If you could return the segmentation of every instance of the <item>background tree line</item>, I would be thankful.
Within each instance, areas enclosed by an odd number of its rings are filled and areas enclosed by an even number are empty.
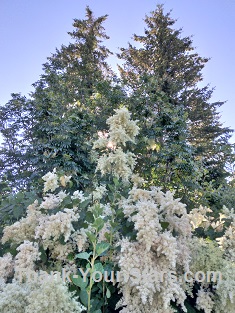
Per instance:
[[[0,130],[3,140],[0,150],[1,219],[6,223],[22,216],[26,200],[36,196],[42,183],[40,177],[54,168],[62,169],[76,177],[73,182],[75,187],[85,191],[89,186],[94,168],[95,155],[92,151],[91,141],[98,136],[98,132],[103,132],[107,130],[106,120],[121,103],[129,109],[134,119],[138,119],[141,131],[134,151],[139,155],[137,169],[147,181],[147,185],[161,185],[164,191],[175,190],[177,196],[188,205],[189,210],[200,204],[207,205],[213,208],[215,215],[224,203],[230,208],[235,199],[234,182],[232,175],[234,160],[234,145],[229,142],[233,130],[222,125],[218,111],[224,102],[211,103],[212,90],[206,85],[202,88],[197,84],[203,80],[202,71],[209,59],[201,56],[195,51],[191,37],[182,37],[182,29],[175,29],[175,21],[169,13],[165,13],[163,6],[160,5],[146,17],[144,35],[134,35],[135,44],[130,44],[125,48],[121,48],[117,56],[123,62],[119,69],[119,76],[111,69],[107,62],[108,56],[113,53],[101,43],[108,38],[103,25],[107,15],[96,18],[90,8],[86,8],[86,19],[74,19],[74,30],[70,33],[71,43],[56,50],[43,66],[43,73],[38,81],[33,84],[35,90],[27,97],[14,93],[9,101],[0,107],[0,115],[1,123]],[[143,167],[148,170],[141,173]]]

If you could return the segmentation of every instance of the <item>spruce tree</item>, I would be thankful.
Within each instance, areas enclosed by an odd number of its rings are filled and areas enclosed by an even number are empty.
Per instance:
[[[106,128],[105,121],[119,101],[122,92],[115,82],[115,77],[107,63],[107,58],[111,52],[101,42],[109,38],[105,33],[103,25],[108,15],[96,18],[88,6],[85,19],[75,19],[73,24],[74,30],[69,33],[73,41],[68,46],[62,45],[47,61],[43,66],[43,73],[38,81],[33,84],[35,90],[31,94],[29,99],[22,99],[18,94],[18,108],[12,110],[12,103],[15,103],[14,97],[6,106],[1,107],[1,114],[6,126],[18,114],[17,109],[27,112],[22,118],[25,122],[16,122],[20,131],[26,137],[24,141],[27,165],[32,171],[26,175],[32,183],[33,178],[41,177],[46,172],[55,168],[61,168],[65,171],[77,174],[77,184],[83,185],[89,182],[87,175],[93,167],[89,155],[91,149],[90,140],[98,131]],[[24,155],[21,143],[17,155],[13,158],[10,148],[6,147],[2,152],[4,156],[4,169],[2,173],[6,173],[6,163],[14,167],[16,172],[24,178],[19,162],[23,163]],[[6,141],[9,139],[4,135],[11,130],[7,126],[3,134]],[[16,186],[23,185],[16,179]],[[12,181],[9,171],[6,176]],[[20,143],[17,136],[16,141]],[[30,123],[26,122],[29,118]]]
[[[165,14],[162,5],[158,5],[155,11],[145,18],[146,27],[143,35],[141,36],[135,34],[133,38],[138,47],[129,43],[128,48],[122,48],[118,56],[124,63],[119,68],[123,84],[127,88],[129,95],[129,108],[145,126],[143,135],[151,139],[151,146],[156,148],[149,151],[148,158],[152,176],[155,171],[154,179],[158,179],[161,186],[168,179],[167,188],[174,188],[179,182],[182,196],[188,188],[195,189],[196,185],[203,185],[204,180],[212,180],[216,171],[221,183],[228,174],[225,165],[233,160],[232,145],[229,144],[228,140],[232,131],[228,128],[224,128],[220,122],[217,110],[223,103],[209,103],[212,91],[206,86],[200,89],[197,84],[203,79],[202,70],[209,59],[199,56],[193,47],[191,37],[182,37],[182,29],[174,29],[175,20],[171,18],[170,12]]]
[[[35,85],[35,91],[33,95],[36,111],[34,133],[38,140],[35,150],[39,159],[39,163],[42,168],[60,167],[67,171],[75,172],[79,176],[85,176],[91,169],[91,164],[88,156],[90,149],[89,141],[92,135],[98,131],[100,127],[103,127],[105,117],[110,111],[112,106],[109,102],[110,98],[106,96],[105,90],[111,87],[112,72],[108,66],[106,60],[111,52],[100,43],[108,38],[102,24],[106,20],[107,15],[95,18],[92,11],[87,6],[86,11],[86,20],[75,19],[73,24],[74,30],[68,33],[74,41],[67,46],[63,46],[52,55],[44,66],[44,74],[41,78]]]

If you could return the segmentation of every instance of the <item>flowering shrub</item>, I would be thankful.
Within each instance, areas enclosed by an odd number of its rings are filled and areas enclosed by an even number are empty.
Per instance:
[[[136,160],[136,156],[129,150],[139,130],[136,121],[132,121],[128,109],[120,108],[107,121],[110,128],[109,132],[94,142],[93,148],[97,157],[96,174],[90,188],[91,192],[78,190],[71,192],[71,176],[53,170],[42,177],[44,182],[43,197],[28,206],[26,216],[16,223],[5,227],[1,241],[7,252],[0,259],[0,312],[6,313],[20,312],[24,313],[35,312],[91,312],[95,313],[108,312],[137,313],[190,312],[190,308],[207,312],[235,312],[235,265],[234,261],[235,249],[235,218],[234,211],[225,208],[219,222],[208,216],[210,209],[201,207],[188,214],[185,205],[170,192],[163,193],[159,187],[145,188],[145,182],[137,173],[133,173]],[[176,279],[188,271],[196,272],[203,271],[221,271],[223,277],[222,281],[187,281]],[[221,234],[218,242],[195,236],[200,227],[205,229],[212,228]],[[166,275],[160,279],[155,273],[175,273],[176,277]],[[113,275],[116,270],[119,275]]]

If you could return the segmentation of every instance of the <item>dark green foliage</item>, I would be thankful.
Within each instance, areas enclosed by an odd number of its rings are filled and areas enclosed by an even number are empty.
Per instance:
[[[32,123],[33,125],[32,114],[33,108],[30,100],[27,99],[19,94],[12,94],[12,98],[6,105],[1,107],[0,112],[0,118],[1,122],[0,127],[0,131],[3,138],[3,143],[0,149],[0,166],[1,180],[10,188],[14,190],[20,185],[24,187],[26,186],[33,171],[33,162],[29,160],[32,154],[32,146],[34,138],[32,136]],[[1,192],[5,191],[3,187],[0,191]]]
[[[82,188],[89,183],[88,174],[95,170],[89,155],[91,148],[90,141],[97,131],[106,129],[105,122],[108,116],[112,114],[113,110],[119,103],[124,94],[117,84],[117,80],[106,63],[106,59],[111,52],[100,43],[108,38],[102,25],[107,16],[95,18],[91,10],[87,7],[85,20],[74,19],[74,31],[70,32],[73,42],[67,46],[63,46],[54,53],[43,66],[44,72],[39,80],[34,84],[35,91],[31,93],[30,99],[13,94],[12,99],[5,106],[1,107],[0,116],[3,123],[0,130],[3,135],[4,143],[0,151],[1,155],[0,167],[1,175],[5,175],[7,180],[14,189],[26,188],[48,171],[54,168],[63,168],[66,172],[76,174],[76,179],[75,183]]]
[[[165,14],[162,6],[157,6],[157,9],[145,18],[146,27],[144,36],[133,35],[140,48],[131,45],[126,49],[122,48],[119,56],[125,63],[120,69],[122,88],[106,61],[111,52],[101,43],[108,38],[102,25],[108,15],[96,18],[87,6],[85,19],[74,19],[74,30],[70,32],[73,42],[56,50],[43,66],[44,72],[40,79],[34,84],[35,90],[29,99],[13,93],[12,98],[0,111],[2,123],[1,129],[4,139],[1,155],[0,168],[1,174],[12,188],[27,187],[48,171],[56,167],[77,175],[75,184],[83,188],[89,183],[89,174],[95,169],[90,158],[91,140],[98,131],[107,129],[105,122],[107,118],[120,103],[124,103],[132,113],[132,117],[139,120],[141,131],[136,152],[144,156],[138,159],[139,168],[145,166],[146,170],[145,176],[151,183],[163,186],[164,190],[173,189],[184,199],[189,198],[190,190],[205,188],[206,184],[213,182],[213,188],[220,188],[226,184],[225,178],[230,174],[230,166],[234,160],[233,147],[228,142],[231,130],[222,126],[217,110],[223,103],[209,103],[212,92],[208,87],[199,89],[197,85],[202,79],[201,71],[208,60],[199,56],[193,48],[191,37],[181,37],[182,29],[174,30],[175,21],[170,17],[170,13]]]
[[[106,63],[106,59],[111,52],[99,43],[109,38],[105,33],[102,24],[108,16],[103,16],[96,19],[91,11],[88,7],[86,10],[86,20],[81,20],[75,19],[73,25],[75,29],[69,33],[75,42],[67,46],[63,46],[52,55],[44,66],[44,74],[38,82],[34,84],[35,88],[33,95],[35,108],[35,120],[37,121],[33,130],[34,136],[38,139],[34,148],[38,158],[38,165],[44,172],[54,167],[62,168],[67,172],[76,173],[78,178],[77,184],[83,186],[88,183],[86,176],[94,169],[89,158],[89,153],[91,149],[90,141],[100,128],[103,129],[106,118],[115,102],[106,92],[109,88],[115,94],[116,87],[111,87],[111,71]]]
[[[122,47],[119,57],[125,63],[119,67],[123,85],[129,92],[128,106],[134,118],[139,120],[142,132],[140,137],[145,138],[140,145],[140,151],[145,148],[145,152],[140,160],[140,168],[143,164],[147,170],[144,175],[152,182],[161,186],[165,189],[176,190],[178,196],[182,197],[184,202],[190,205],[190,198],[196,204],[194,191],[198,189],[201,198],[205,187],[208,182],[212,182],[214,189],[226,184],[225,178],[231,174],[229,166],[234,162],[233,146],[228,141],[231,136],[232,130],[228,128],[224,128],[219,120],[217,109],[224,103],[209,103],[212,92],[208,87],[199,89],[198,84],[202,79],[202,71],[208,59],[199,56],[194,50],[191,37],[181,37],[182,29],[177,30],[173,28],[176,21],[171,18],[170,13],[164,14],[163,6],[159,5],[150,15],[145,18],[146,28],[143,36],[134,35],[134,41],[138,44],[138,48],[131,44],[126,49]]]

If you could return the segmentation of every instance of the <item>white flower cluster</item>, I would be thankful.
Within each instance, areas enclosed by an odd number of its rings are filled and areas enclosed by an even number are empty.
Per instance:
[[[12,262],[9,261],[9,267],[15,266],[11,277],[15,275],[15,279],[20,270],[26,268],[32,271],[35,267],[35,262],[40,259],[40,254],[38,244],[42,246],[44,250],[49,249],[48,253],[54,261],[54,265],[59,268],[62,264],[65,266],[71,266],[71,261],[67,258],[69,253],[73,252],[74,248],[71,236],[74,231],[73,224],[79,218],[78,209],[75,205],[72,209],[64,208],[58,209],[64,198],[68,196],[65,191],[61,191],[55,195],[46,193],[40,205],[37,200],[31,205],[29,205],[26,212],[26,216],[12,225],[5,227],[3,231],[2,243],[10,242],[12,245],[16,243],[18,253]],[[6,258],[8,259],[11,255],[5,255],[4,258],[0,258],[0,271],[6,272],[1,276],[6,280],[9,275],[10,268],[7,268],[5,262]],[[52,214],[51,210],[57,208],[56,213]],[[62,244],[59,242],[62,238],[66,244]],[[73,196],[77,198],[76,191]]]
[[[9,226],[6,226],[3,231],[3,235],[2,240],[1,240],[3,244],[9,241],[10,241],[15,244],[19,244],[23,242],[25,240],[34,241],[35,231],[35,229],[38,223],[39,218],[43,215],[42,214],[39,209],[37,200],[33,204],[28,206],[27,211],[27,216]]]
[[[101,200],[102,198],[107,192],[106,186],[101,184],[100,186],[96,186],[95,190],[92,193],[92,195],[93,201],[97,200]]]
[[[222,279],[216,287],[216,293],[218,297],[218,300],[216,301],[215,308],[215,313],[220,313],[222,312],[227,313],[227,312],[231,313],[235,313],[235,263],[230,262],[228,261],[224,261],[224,265],[222,269]]]
[[[79,252],[84,251],[89,244],[87,240],[87,237],[86,232],[84,228],[81,228],[81,229],[74,232],[71,236],[72,242],[76,249],[76,246]]]
[[[64,212],[57,212],[56,214],[48,216],[49,215],[44,215],[39,218],[38,225],[35,230],[35,239],[39,239],[38,238],[42,239],[44,248],[45,249],[54,241],[59,240],[60,236],[63,235],[64,237],[64,241],[67,242],[70,236],[72,231],[74,231],[74,229],[72,225],[72,222],[77,220],[79,216],[73,209],[64,209]]]
[[[62,283],[58,283],[57,281],[49,280],[51,281],[41,284],[39,288],[32,289],[30,294],[30,298],[27,298],[28,302],[28,306],[26,308],[25,313],[41,313],[45,312],[50,313],[60,312],[67,313],[78,313],[82,312],[84,308],[77,300],[77,299],[72,297],[73,293],[69,292],[67,286]]]
[[[77,298],[74,298],[72,293],[69,292],[67,286],[61,281],[55,280],[51,279],[46,280],[41,283],[23,283],[15,282],[7,284],[0,289],[0,312],[7,313],[7,312],[12,313],[45,313],[43,312],[52,313],[62,312],[65,313],[79,313],[83,311],[84,307],[78,302]]]
[[[2,286],[1,285],[0,294],[0,312],[5,313],[9,312],[10,313],[25,313],[25,307],[27,304],[26,300],[30,290],[29,286],[25,284],[21,284],[14,282],[13,283],[9,283]]]
[[[110,127],[109,138],[110,136],[110,141],[116,145],[121,144],[125,146],[127,141],[129,141],[134,142],[135,138],[138,134],[139,132],[139,128],[136,123],[138,121],[133,121],[129,118],[131,118],[131,113],[125,108],[120,108],[122,109],[117,109],[115,110],[116,114],[107,119],[107,123]]]
[[[83,192],[78,190],[77,190],[73,193],[73,197],[72,195],[71,198],[72,200],[77,199],[78,199],[82,202],[88,199],[89,198],[85,197]]]
[[[140,174],[132,174],[131,179],[131,180],[133,183],[135,187],[141,186],[146,182],[143,178],[138,175]]]
[[[168,273],[172,271],[182,273],[183,269],[188,269],[190,260],[190,251],[187,242],[191,235],[191,227],[189,218],[186,211],[185,205],[180,202],[179,199],[174,199],[171,192],[163,193],[159,188],[154,188],[147,190],[134,188],[130,191],[128,199],[122,201],[120,204],[127,219],[134,224],[137,234],[137,241],[131,242],[127,239],[120,240],[121,252],[118,258],[118,262],[121,274],[125,277],[135,268],[143,274],[141,279],[137,281],[130,278],[127,282],[120,282],[121,291],[123,292],[123,298],[120,303],[124,303],[127,307],[120,312],[134,312],[135,303],[139,305],[135,312],[173,312],[171,308],[171,300],[182,306],[183,311],[187,312],[184,303],[186,295],[181,283],[167,276],[161,281],[153,273]],[[137,300],[137,296],[141,301]],[[181,249],[184,244],[184,249]]]
[[[15,258],[15,270],[16,272],[21,269],[34,270],[35,265],[35,261],[39,260],[41,254],[38,249],[38,245],[35,241],[34,243],[29,241],[26,241],[26,240],[16,249],[18,252],[18,253]]]
[[[230,211],[226,206],[223,206],[223,209],[224,217],[228,218],[232,220],[231,226],[234,226],[235,228],[235,211],[233,207]]]
[[[107,139],[107,136],[104,136],[98,132],[99,138],[99,139],[95,141],[93,145],[93,149],[101,149],[109,147],[111,147]]]
[[[45,181],[44,186],[44,192],[46,192],[50,190],[53,192],[54,190],[55,192],[55,189],[59,187],[58,182],[58,177],[56,173],[56,169],[54,169],[53,172],[49,172],[42,177],[43,180]]]
[[[203,225],[205,229],[209,227],[211,223],[208,217],[207,218],[207,213],[208,213],[212,212],[212,210],[206,207],[200,206],[199,208],[193,209],[190,211],[189,215],[193,229],[199,228],[198,227]]]
[[[224,213],[223,217],[229,219],[231,219],[231,225],[226,229],[225,234],[221,237],[217,239],[218,242],[222,249],[223,249],[228,260],[235,262],[235,216],[234,209],[229,210],[229,209],[224,206],[223,209],[223,213]]]
[[[232,261],[235,262],[235,227],[230,226],[225,232],[224,236],[220,238],[217,239],[217,240],[224,251],[227,258]]]
[[[137,231],[137,240],[145,245],[146,250],[149,251],[154,243],[158,235],[160,230],[161,232],[162,227],[159,220],[159,209],[154,201],[149,199],[143,198],[136,202],[134,209],[137,214],[129,216],[128,208],[129,209],[128,205],[124,207],[124,212],[130,221],[134,222],[134,226]]]
[[[211,313],[214,305],[214,301],[212,300],[213,296],[214,295],[210,292],[202,288],[198,291],[197,296],[196,303],[196,307],[198,310],[202,310],[206,313]]]
[[[134,142],[136,136],[139,132],[139,128],[137,125],[137,121],[132,121],[130,118],[131,114],[126,108],[123,108],[115,110],[116,114],[115,114],[107,120],[107,124],[111,127],[107,135],[103,136],[94,143],[93,149],[107,148],[105,149],[111,148],[112,151],[105,154],[98,158],[98,162],[97,166],[96,171],[100,170],[102,175],[109,173],[111,173],[115,176],[124,180],[124,181],[128,181],[131,175],[133,170],[136,163],[134,154],[130,152],[124,152],[122,147],[126,146],[127,141]]]
[[[51,258],[62,261],[66,260],[66,259],[69,254],[69,253],[73,252],[72,245],[71,243],[67,243],[64,245],[63,245],[59,243],[53,242],[53,245],[50,246],[51,254]]]
[[[191,236],[192,227],[191,226],[189,217],[186,210],[186,205],[180,202],[180,199],[174,199],[174,194],[169,191],[165,193],[162,192],[160,188],[152,187],[151,191],[142,189],[134,188],[129,192],[129,198],[122,202],[123,211],[128,220],[135,222],[135,229],[146,229],[147,232],[149,232],[150,228],[157,233],[162,230],[162,227],[167,226],[166,228],[171,231],[175,230],[174,231],[180,235],[185,236]],[[134,216],[133,213],[137,213]]]
[[[120,285],[123,296],[119,303],[117,305],[117,309],[125,305],[120,312],[124,313],[131,312],[147,313],[158,312],[175,312],[171,307],[171,301],[175,301],[182,306],[183,311],[186,311],[184,304],[186,297],[185,293],[179,283],[167,275],[161,276],[163,272],[168,273],[169,268],[166,262],[166,258],[157,258],[155,252],[151,251],[147,253],[143,245],[137,242],[131,242],[125,238],[121,242],[121,253],[119,259],[119,265],[121,269],[121,276]]]
[[[210,271],[214,272],[221,273],[222,277],[213,283],[213,285],[215,292],[213,300],[214,301],[213,312],[219,313],[223,312],[224,313],[228,312],[235,313],[235,264],[233,261],[224,259],[224,255],[223,250],[219,248],[216,242],[194,237],[190,241],[190,250],[191,254],[190,271],[194,273],[201,271],[205,273]],[[207,296],[200,292],[199,297],[197,301],[199,307],[203,308],[203,304],[206,307]],[[202,290],[207,288],[211,286],[211,283],[206,281],[201,283]],[[206,308],[209,309],[212,305],[212,301],[207,300],[210,302],[210,306]]]
[[[208,271],[220,271],[223,267],[223,252],[214,241],[204,240],[206,239],[194,237],[189,240],[190,253],[191,253],[190,269],[194,274],[198,271],[202,271],[205,273]],[[204,286],[208,288],[205,281]]]
[[[51,194],[46,194],[43,198],[44,202],[43,200],[41,204],[40,203],[40,208],[47,210],[53,209],[58,207],[61,203],[63,200],[67,195],[64,191],[60,191],[57,195]]]
[[[41,204],[36,201],[27,208],[26,217],[10,226],[4,227],[2,242],[4,243],[8,241],[19,246],[16,249],[18,253],[13,260],[12,254],[7,254],[0,258],[0,312],[23,313],[29,313],[36,312],[40,313],[45,312],[53,313],[58,312],[77,313],[82,312],[83,308],[79,302],[73,297],[73,293],[69,292],[66,286],[63,282],[47,281],[42,280],[32,283],[25,280],[26,274],[22,273],[22,270],[31,271],[37,276],[35,270],[36,262],[40,259],[41,253],[39,250],[38,242],[42,245],[44,249],[49,248],[50,254],[50,258],[54,259],[54,264],[57,268],[61,268],[62,262],[65,267],[74,271],[75,264],[67,259],[68,254],[74,250],[73,247],[71,235],[74,230],[72,223],[79,218],[78,210],[75,206],[72,210],[66,208],[54,214],[47,211],[58,207],[67,195],[65,192],[61,191],[57,195],[49,194],[45,195]],[[59,241],[63,235],[66,244],[62,245]],[[54,172],[53,175],[48,175],[47,184],[54,176]],[[13,279],[12,283],[4,283],[9,278]],[[51,183],[50,187],[43,190],[54,190]],[[50,277],[45,271],[46,276]],[[22,277],[24,282],[22,284]]]
[[[102,155],[98,160],[97,165],[96,171],[100,170],[101,174],[103,175],[109,173],[111,173],[118,178],[122,178],[124,181],[128,181],[131,175],[133,170],[136,163],[135,159],[135,155],[133,153],[129,152],[125,153],[120,147],[107,154]]]
[[[2,280],[6,281],[8,277],[13,276],[14,270],[14,263],[12,255],[9,253],[7,253],[2,256],[4,257],[0,257],[0,279],[4,279]]]
[[[131,113],[125,108],[120,108],[120,109],[113,110],[117,113],[107,119],[107,123],[109,126],[109,132],[105,133],[99,132],[99,139],[93,143],[93,149],[111,148],[112,149],[119,145],[126,146],[126,142],[130,141],[131,142],[135,142],[135,138],[139,132],[139,128],[136,121],[131,120]]]
[[[52,215],[42,214],[36,206],[35,204],[28,207],[27,216],[19,221],[10,226],[6,226],[3,232],[2,243],[9,241],[13,243],[20,244],[25,240],[34,241],[38,239],[41,239],[45,249],[52,244],[53,247],[53,241],[58,240],[62,234],[66,243],[68,240],[70,235],[73,230],[72,222],[77,220],[80,214],[76,213],[77,208],[71,209],[63,209],[64,212],[60,211]]]
[[[59,180],[60,180],[61,185],[64,187],[66,187],[66,186],[70,181],[72,176],[62,175],[64,176],[61,176]]]

